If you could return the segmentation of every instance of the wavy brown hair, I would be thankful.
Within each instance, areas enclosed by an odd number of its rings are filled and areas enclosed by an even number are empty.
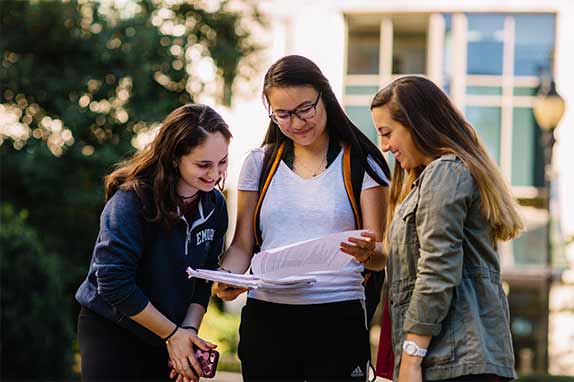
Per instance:
[[[474,129],[454,106],[446,94],[430,80],[419,76],[405,76],[394,81],[376,94],[369,108],[388,107],[392,118],[410,130],[416,148],[424,155],[434,158],[447,154],[453,154],[460,158],[469,170],[479,188],[482,204],[482,212],[491,227],[494,239],[509,240],[518,235],[523,228],[523,222],[517,211],[517,206],[508,186],[495,163],[488,154]],[[387,227],[395,209],[404,199],[412,187],[414,181],[425,167],[419,167],[408,172],[401,167],[400,162],[396,162],[392,179],[387,220]]]
[[[107,201],[118,189],[135,191],[143,205],[144,217],[151,222],[160,222],[170,226],[178,219],[177,208],[181,203],[176,191],[177,184],[179,179],[179,171],[176,165],[180,157],[188,154],[196,147],[202,144],[210,134],[219,132],[229,141],[232,136],[228,126],[219,114],[207,105],[195,104],[187,104],[176,109],[167,116],[153,141],[129,159],[116,165],[114,171],[105,177],[105,193]]]

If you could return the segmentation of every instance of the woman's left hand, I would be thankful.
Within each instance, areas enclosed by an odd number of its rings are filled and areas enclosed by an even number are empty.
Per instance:
[[[178,330],[167,343],[168,352],[174,368],[170,374],[170,378],[174,377],[176,372],[178,375],[177,381],[198,381],[203,374],[199,363],[195,357],[193,345],[203,350],[207,350],[214,349],[217,345],[201,339],[193,329],[189,329],[179,328]]]
[[[341,251],[354,257],[358,262],[363,264],[369,261],[375,253],[376,247],[376,238],[375,233],[370,231],[361,232],[361,236],[365,238],[363,239],[349,237],[348,240],[351,244],[344,242],[339,243],[341,247],[340,249]]]

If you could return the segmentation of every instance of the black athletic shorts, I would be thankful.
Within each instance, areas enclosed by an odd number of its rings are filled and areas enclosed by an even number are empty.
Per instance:
[[[249,299],[241,314],[240,339],[238,354],[241,361],[244,382],[260,381],[366,381],[369,370],[370,350],[369,337],[363,305],[360,300],[356,300],[322,304],[302,305],[277,304],[253,299]]]

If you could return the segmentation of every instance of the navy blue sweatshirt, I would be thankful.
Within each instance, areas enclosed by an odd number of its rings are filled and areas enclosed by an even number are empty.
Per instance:
[[[149,223],[143,218],[142,204],[135,192],[119,190],[108,201],[100,217],[100,229],[93,253],[87,277],[76,293],[76,300],[84,307],[130,330],[148,342],[158,344],[162,343],[160,338],[129,318],[142,311],[149,302],[174,323],[180,325],[191,303],[197,303],[207,307],[211,293],[211,285],[203,280],[187,278],[186,267],[194,268],[215,269],[224,246],[224,237],[228,223],[226,203],[222,194],[216,190],[201,194],[197,210],[190,220],[183,217],[169,230],[159,223]]]

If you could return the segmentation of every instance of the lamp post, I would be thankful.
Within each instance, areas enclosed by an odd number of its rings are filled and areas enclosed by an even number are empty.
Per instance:
[[[554,131],[563,115],[565,108],[565,103],[561,96],[557,93],[554,80],[551,77],[541,78],[541,86],[534,103],[533,110],[536,121],[542,131],[542,143],[544,150],[544,201],[548,216],[546,231],[545,270],[544,286],[545,298],[544,329],[544,368],[547,373],[549,369],[549,336],[550,290],[552,282],[552,257],[550,201],[551,199],[551,181],[552,171],[551,167],[553,148],[556,141],[554,135]]]

